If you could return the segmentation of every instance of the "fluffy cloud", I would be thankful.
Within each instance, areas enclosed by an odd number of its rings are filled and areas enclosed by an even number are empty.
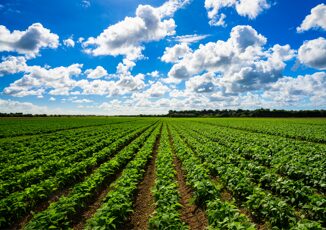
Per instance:
[[[102,66],[98,66],[94,69],[89,69],[85,71],[85,73],[87,76],[88,77],[86,78],[95,79],[101,78],[108,75],[108,73]]]
[[[113,56],[122,55],[126,57],[130,60],[134,60],[142,57],[142,51],[144,48],[143,43],[154,41],[157,41],[163,38],[174,34],[176,26],[174,20],[170,18],[176,10],[183,6],[188,1],[171,0],[161,6],[162,7],[155,8],[149,5],[139,5],[136,11],[136,17],[127,17],[122,21],[110,26],[106,29],[98,36],[96,38],[92,37],[88,38],[83,44],[84,50],[87,53],[95,56],[106,55],[111,55]]]
[[[239,15],[241,16],[245,16],[251,19],[252,19],[256,18],[259,14],[270,7],[270,6],[266,0],[211,0],[205,0],[205,8],[207,9],[208,13],[208,17],[210,20],[210,25],[220,26],[224,26],[225,24],[224,19],[226,18],[225,14],[219,12],[224,8],[227,7],[234,7]]]
[[[30,95],[42,96],[46,89],[50,89],[49,95],[69,95],[69,92],[75,84],[75,80],[70,77],[80,75],[82,66],[81,64],[74,64],[67,67],[57,67],[52,69],[48,69],[37,66],[30,66],[26,67],[24,71],[25,73],[23,77],[16,81],[12,83],[2,91],[6,94],[18,97],[22,97]]]
[[[74,47],[75,45],[75,43],[73,39],[71,38],[67,38],[69,39],[63,40],[63,44],[67,47]]]
[[[310,67],[321,70],[325,70],[326,68],[326,39],[321,37],[320,38],[308,41],[305,41],[298,51],[298,58],[300,62]]]
[[[163,57],[162,55],[161,60],[167,63],[173,63],[177,62],[186,55],[192,52],[191,51],[191,50],[186,43],[180,43],[182,44],[178,44],[172,47],[167,47],[164,52]]]
[[[311,75],[299,76],[296,78],[289,77],[285,77],[270,85],[270,88],[264,92],[263,96],[278,103],[283,103],[287,104],[296,103],[301,103],[305,100],[309,100],[315,105],[325,105],[326,101],[326,95],[325,91],[326,85],[326,72],[319,72]]]
[[[239,93],[248,91],[261,89],[265,85],[270,82],[274,82],[282,77],[282,72],[285,67],[285,62],[294,56],[294,52],[289,45],[282,46],[277,45],[265,51],[263,47],[266,43],[267,39],[249,26],[235,26],[230,33],[230,38],[226,41],[219,40],[216,43],[210,42],[204,45],[200,45],[198,49],[185,55],[184,58],[174,65],[168,73],[169,77],[186,80],[197,74],[204,73],[215,73],[220,76],[220,80],[219,84],[225,88],[227,93]]]
[[[0,65],[0,74],[6,74],[23,73],[23,77],[12,83],[3,90],[5,94],[17,97],[22,97],[30,95],[41,97],[46,93],[52,95],[77,95],[81,94],[88,95],[92,94],[97,95],[119,95],[130,94],[144,89],[146,85],[144,81],[145,75],[143,74],[132,75],[130,71],[135,64],[135,63],[126,59],[118,65],[116,74],[111,76],[115,76],[109,80],[99,80],[98,78],[108,75],[106,71],[103,67],[99,66],[94,69],[89,69],[84,72],[89,78],[80,80],[76,78],[82,74],[82,64],[75,64],[65,67],[62,66],[54,68],[37,66],[28,66],[26,63],[26,59],[22,57],[7,57]]]
[[[0,111],[6,113],[24,112],[25,113],[40,114],[47,113],[48,111],[47,107],[34,105],[33,103],[27,102],[22,102],[10,100],[6,100],[0,99]]]
[[[3,76],[11,74],[16,74],[14,73],[23,72],[27,67],[26,60],[24,57],[20,57],[8,56],[10,57],[3,58],[3,62],[0,63],[0,77]]]
[[[326,5],[323,3],[318,5],[312,9],[310,14],[305,17],[305,18],[299,27],[297,27],[297,31],[299,32],[303,32],[312,29],[316,29],[320,28],[324,30],[326,30]]]
[[[145,95],[148,95],[150,97],[160,97],[164,96],[165,93],[169,92],[170,88],[165,85],[164,86],[161,82],[157,82],[153,84],[152,84],[150,88],[149,89],[145,91]]]
[[[159,77],[160,75],[159,71],[155,70],[156,71],[153,71],[149,73],[147,73],[147,75],[152,77],[155,78]]]
[[[42,24],[38,23],[35,23],[30,26],[25,31],[21,31],[15,30],[11,32],[4,26],[0,24],[0,52],[6,51],[9,52],[16,52],[20,54],[23,54],[30,58],[37,56],[42,48],[57,48],[59,44],[59,36],[53,33],[48,29],[44,28]]]

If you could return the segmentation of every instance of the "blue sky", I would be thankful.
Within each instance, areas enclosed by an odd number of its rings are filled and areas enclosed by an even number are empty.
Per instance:
[[[0,63],[0,112],[7,112],[77,114],[156,114],[165,113],[171,109],[234,109],[241,108],[326,109],[326,41],[325,37],[326,23],[326,8],[325,1],[315,0],[300,0],[294,1],[276,0],[157,0],[150,1],[122,0],[81,0],[69,1],[13,0],[0,2],[0,54],[2,59]]]

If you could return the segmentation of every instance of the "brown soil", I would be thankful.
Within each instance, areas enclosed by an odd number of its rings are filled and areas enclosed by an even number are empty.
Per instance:
[[[153,149],[153,153],[152,157],[149,162],[143,180],[139,185],[134,204],[134,213],[130,216],[129,220],[121,229],[128,230],[132,229],[143,230],[148,229],[148,222],[150,215],[154,212],[155,208],[155,201],[153,195],[151,191],[155,183],[155,165],[157,154],[158,149],[160,142],[160,138],[162,129],[162,125],[161,127],[160,134],[156,141]]]
[[[186,184],[185,178],[182,170],[180,161],[178,160],[176,156],[174,156],[174,164],[176,169],[178,185],[179,185],[178,190],[181,198],[180,202],[182,206],[181,211],[181,219],[188,225],[191,230],[200,230],[205,229],[208,225],[208,221],[204,213],[200,208],[193,204],[191,204],[191,196],[192,198],[191,190]]]

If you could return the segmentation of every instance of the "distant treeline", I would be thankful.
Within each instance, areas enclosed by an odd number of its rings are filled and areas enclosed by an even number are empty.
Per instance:
[[[0,117],[74,117],[79,116],[77,117],[81,116],[79,117],[88,116],[92,116],[90,115],[56,115],[40,114],[32,114],[16,113],[0,113]]]
[[[326,117],[326,110],[297,110],[299,111],[291,110],[275,110],[265,109],[261,109],[251,110],[245,110],[241,109],[235,110],[203,110],[199,111],[195,110],[190,110],[180,111],[170,110],[168,114],[169,117]]]
[[[173,110],[169,110],[168,114],[156,115],[146,115],[142,114],[138,115],[129,115],[125,117],[188,117],[326,117],[326,110],[273,110],[261,108],[262,109],[250,110],[245,110],[241,109],[235,110],[190,110],[179,111]],[[91,116],[102,117],[106,117],[102,115],[59,115],[37,114],[11,113],[0,113],[0,117],[87,117]]]

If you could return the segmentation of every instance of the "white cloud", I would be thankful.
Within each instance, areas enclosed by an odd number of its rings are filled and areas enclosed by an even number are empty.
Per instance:
[[[270,7],[269,3],[265,0],[205,0],[205,7],[207,10],[208,14],[208,18],[210,19],[209,23],[210,25],[219,26],[225,26],[225,21],[224,21],[226,17],[224,13],[220,13],[221,9],[228,7],[233,7],[240,16],[245,16],[251,19],[255,18],[266,9]]]
[[[164,52],[163,57],[162,55],[161,60],[167,63],[173,63],[177,62],[186,55],[190,53],[192,51],[186,43],[180,43],[182,44],[178,44],[172,47],[167,47]]]
[[[105,55],[109,55],[113,56],[122,55],[131,60],[135,60],[143,57],[142,52],[144,48],[143,43],[160,40],[163,38],[174,34],[176,25],[173,19],[167,17],[171,17],[175,11],[184,5],[187,1],[171,0],[160,6],[162,7],[155,8],[149,5],[139,5],[136,11],[136,17],[127,17],[122,21],[110,26],[106,29],[98,36],[96,38],[92,37],[89,38],[83,43],[84,51],[89,54],[96,56]]]
[[[145,96],[147,95],[149,97],[160,97],[164,96],[167,92],[169,92],[170,88],[165,85],[164,86],[161,82],[157,82],[153,84],[152,84],[150,88],[144,92]]]
[[[326,5],[323,3],[322,3],[311,9],[311,13],[305,17],[305,18],[299,27],[297,27],[297,32],[302,32],[307,31],[311,29],[316,29],[321,28],[322,30],[326,30]]]
[[[68,39],[63,40],[63,44],[67,47],[74,47],[75,45],[75,43],[73,39],[72,38],[68,38]]]
[[[91,103],[95,101],[89,99],[83,98],[85,99],[78,99],[71,101],[74,103],[80,104],[83,103]]]
[[[32,104],[34,103],[26,102],[22,102],[10,100],[6,100],[0,99],[0,111],[6,113],[14,113],[19,112],[37,114],[41,114],[46,113],[48,112],[48,108],[44,106],[39,106]]]
[[[13,30],[15,31],[11,32],[4,26],[0,24],[0,52],[6,51],[9,52],[15,52],[26,55],[26,57],[32,58],[38,55],[40,51],[40,49],[45,48],[51,48],[53,49],[59,47],[59,36],[53,33],[48,29],[43,27],[43,25],[39,23],[34,23],[25,31]]]
[[[270,88],[264,92],[263,96],[278,103],[283,103],[287,104],[296,103],[303,103],[304,100],[309,100],[312,104],[320,106],[321,105],[325,105],[326,101],[326,91],[325,93],[326,85],[326,72],[318,72],[311,75],[299,76],[295,78],[289,77],[285,77],[280,79],[276,82],[270,85]]]
[[[14,73],[23,72],[27,67],[26,60],[24,57],[20,57],[11,56],[4,58],[3,57],[3,62],[0,63],[0,77],[3,76],[11,74],[16,74]]]
[[[108,75],[108,73],[102,66],[98,66],[94,69],[87,69],[85,72],[85,73],[87,76],[87,78],[94,79],[96,79],[104,77]]]
[[[226,41],[219,40],[216,43],[210,42],[204,45],[200,45],[198,49],[185,55],[181,60],[172,67],[168,74],[171,77],[178,79],[186,80],[198,74],[205,73],[213,73],[220,78],[219,85],[224,87],[226,93],[240,93],[255,90],[262,89],[267,83],[276,81],[282,77],[282,72],[285,67],[285,62],[294,56],[294,52],[289,45],[282,46],[277,45],[265,51],[263,47],[266,43],[267,39],[249,26],[235,26],[230,33],[230,38]]]
[[[91,6],[91,4],[90,0],[82,0],[81,3],[81,5],[83,8],[87,8]]]
[[[52,97],[50,97],[49,101],[56,101],[56,98]]]
[[[305,41],[303,44],[299,49],[298,52],[298,58],[300,62],[310,67],[321,70],[325,70],[326,68],[326,39],[321,37],[313,40]]]
[[[75,76],[82,74],[81,73],[82,64],[74,64],[67,67],[58,67],[51,69],[46,69],[39,66],[27,66],[24,70],[25,73],[23,77],[10,84],[9,86],[5,88],[3,92],[8,95],[19,97],[22,97],[30,95],[42,96],[45,92],[46,89],[50,89],[49,95],[69,95],[69,91],[75,86],[76,83],[77,82],[70,77]]]
[[[147,73],[147,75],[152,77],[153,78],[158,78],[160,75],[159,71],[155,70],[156,71],[153,71],[149,73]]]
[[[113,95],[119,95],[130,94],[144,89],[146,85],[144,81],[145,75],[143,74],[132,75],[130,71],[133,67],[135,63],[125,58],[117,67],[117,71],[110,80],[99,80],[98,78],[108,75],[106,71],[103,67],[99,66],[95,69],[89,69],[84,72],[91,81],[87,79],[78,80],[73,77],[81,76],[83,64],[73,64],[67,67],[55,67],[55,68],[36,66],[28,66],[25,59],[21,57],[7,57],[0,65],[0,74],[12,74],[21,72],[23,73],[23,77],[13,82],[2,91],[6,94],[17,97],[22,97],[30,95],[41,97],[45,94],[54,95],[77,95],[81,94],[88,95],[92,94],[97,95],[104,95],[108,96]]]
[[[188,43],[186,44],[194,43],[198,42],[208,37],[210,35],[200,35],[194,34],[192,35],[186,35],[178,36],[174,37],[174,40],[180,43]]]

